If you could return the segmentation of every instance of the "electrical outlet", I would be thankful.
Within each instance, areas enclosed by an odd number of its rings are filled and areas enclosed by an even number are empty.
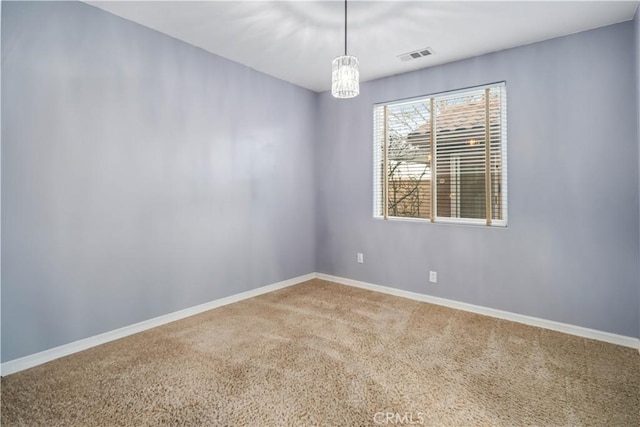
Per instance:
[[[437,272],[433,271],[430,271],[429,274],[429,282],[433,283],[437,283]]]
[[[357,253],[357,261],[358,263],[362,263],[364,262],[363,253]]]

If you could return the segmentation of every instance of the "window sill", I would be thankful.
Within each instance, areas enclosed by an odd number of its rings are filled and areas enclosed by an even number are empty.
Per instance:
[[[373,216],[374,220],[388,221],[393,222],[407,222],[431,224],[459,225],[463,226],[480,227],[503,229],[507,229],[507,224],[505,220],[493,221],[491,225],[487,226],[485,220],[473,220],[449,218],[438,218],[433,222],[429,219],[420,218],[398,217],[389,217],[385,220],[382,216]]]

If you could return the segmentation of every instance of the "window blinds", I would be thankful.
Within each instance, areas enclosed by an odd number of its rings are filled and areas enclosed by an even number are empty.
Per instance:
[[[374,106],[374,216],[385,218],[407,218],[506,226],[506,87],[501,83],[411,100]]]

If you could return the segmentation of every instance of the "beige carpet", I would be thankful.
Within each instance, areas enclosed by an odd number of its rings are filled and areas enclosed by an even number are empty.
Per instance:
[[[1,379],[1,425],[130,426],[186,425],[271,426],[300,425],[357,426],[396,425],[561,425],[640,426],[640,354],[635,350],[323,281],[313,281],[217,309],[45,364]]]

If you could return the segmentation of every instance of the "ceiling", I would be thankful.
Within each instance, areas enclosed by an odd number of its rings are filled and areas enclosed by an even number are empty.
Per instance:
[[[359,58],[361,82],[449,62],[633,19],[638,1],[349,1],[348,6],[348,51]],[[89,1],[92,5],[270,75],[317,92],[330,90],[331,60],[344,52],[344,2],[325,0],[316,1]],[[429,46],[434,51],[433,55],[403,63],[397,56]]]

